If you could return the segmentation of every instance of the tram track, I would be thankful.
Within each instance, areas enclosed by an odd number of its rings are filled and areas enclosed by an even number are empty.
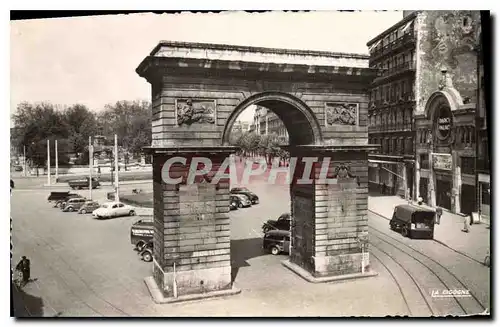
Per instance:
[[[429,300],[424,291],[421,285],[415,279],[412,275],[401,263],[396,260],[385,251],[375,245],[371,244],[371,255],[377,259],[380,263],[389,273],[396,284],[402,296],[406,306],[411,316],[420,316],[435,315],[437,311]],[[413,286],[417,289],[421,299],[424,301],[427,310],[423,309],[419,307],[420,301],[410,301],[407,299],[411,297],[411,294],[405,294],[411,292],[411,290],[405,290],[412,287],[410,286],[405,288],[395,275],[394,270],[389,267],[389,263],[382,260],[382,255],[378,254],[375,254],[373,250],[374,248],[388,258],[400,268],[411,281]],[[412,303],[415,307],[412,309],[409,303]]]
[[[461,255],[460,256],[465,258],[476,263],[483,265],[484,263],[464,253],[450,247],[444,243],[440,241],[436,240],[433,240],[436,242],[443,246],[444,246],[457,254]],[[371,213],[385,220],[390,221],[391,219],[383,215],[372,210],[367,210]]]
[[[372,240],[370,245],[380,248],[382,243],[384,243],[390,246],[390,250],[388,252],[396,250],[404,254],[424,267],[440,281],[444,287],[442,288],[451,290],[455,289],[469,290],[470,297],[451,297],[465,314],[476,314],[485,310],[488,306],[482,303],[473,292],[471,292],[468,286],[449,269],[437,261],[418,250],[382,231],[374,227],[370,226],[370,228],[376,232],[370,234],[381,241],[376,244]],[[389,255],[396,261],[395,255]],[[409,249],[409,251],[402,249],[404,248]],[[389,242],[387,239],[393,240]],[[383,235],[384,237],[378,236]]]

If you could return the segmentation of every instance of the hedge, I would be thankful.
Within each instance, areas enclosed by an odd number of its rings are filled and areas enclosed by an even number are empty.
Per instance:
[[[126,204],[143,207],[149,208],[153,208],[153,193],[151,192],[143,192],[145,193],[131,194],[120,194],[120,201]],[[107,197],[110,201],[114,201],[115,197],[115,196],[114,192],[109,192],[108,194],[107,192]]]
[[[146,172],[130,172],[120,173],[119,178],[120,181],[148,180],[152,180],[152,171]],[[82,179],[88,177],[88,175],[70,175],[68,176],[59,176],[56,182],[61,183],[66,183],[72,180]],[[110,174],[102,174],[99,178],[99,182],[111,182],[111,178]]]

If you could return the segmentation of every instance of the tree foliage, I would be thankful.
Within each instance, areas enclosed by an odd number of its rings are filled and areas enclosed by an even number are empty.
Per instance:
[[[286,141],[274,134],[265,135],[261,135],[251,132],[247,132],[230,136],[230,144],[236,146],[240,147],[241,155],[245,157],[248,156],[265,156],[268,163],[270,163],[275,158],[279,158],[284,161],[290,157],[287,151],[281,148],[281,146],[286,145]]]
[[[142,151],[142,147],[151,145],[151,106],[149,102],[143,101],[119,101],[114,104],[106,105],[103,112],[95,113],[85,106],[80,104],[76,104],[63,108],[59,108],[48,102],[36,103],[23,102],[18,105],[16,111],[12,116],[14,126],[11,137],[11,144],[16,147],[19,153],[23,153],[25,147],[28,164],[35,166],[45,166],[47,157],[47,139],[51,144],[51,165],[55,161],[54,141],[58,139],[58,159],[60,164],[69,163],[69,155],[76,155],[82,163],[88,163],[88,146],[89,136],[104,135],[111,146],[114,141],[114,134],[118,134],[118,142],[125,152],[129,152],[133,155],[139,155]]]

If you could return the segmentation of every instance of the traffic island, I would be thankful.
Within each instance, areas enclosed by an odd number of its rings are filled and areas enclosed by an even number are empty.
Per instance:
[[[293,263],[288,260],[285,260],[280,263],[284,266],[306,280],[311,283],[323,283],[354,279],[370,277],[378,276],[378,273],[370,270],[365,272],[356,273],[339,275],[315,277],[308,271],[294,263]]]
[[[234,295],[241,293],[241,290],[237,288],[233,285],[231,289],[223,290],[211,291],[204,293],[191,294],[185,295],[181,295],[177,297],[165,297],[162,291],[158,286],[153,276],[149,276],[144,279],[146,285],[152,297],[154,302],[158,304],[163,304],[183,302],[201,300],[212,298],[229,296]]]

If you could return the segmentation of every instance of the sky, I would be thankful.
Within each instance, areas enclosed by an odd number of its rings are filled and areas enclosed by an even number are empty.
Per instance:
[[[366,42],[402,19],[402,11],[370,11],[348,12],[322,11],[305,13],[286,13],[276,12],[258,13],[228,12],[217,14],[192,13],[170,14],[140,14],[11,21],[10,75],[11,87],[11,114],[20,101],[36,102],[47,101],[56,104],[67,105],[81,103],[96,111],[102,110],[106,104],[122,100],[150,99],[150,85],[135,73],[135,69],[148,53],[162,40],[213,43],[282,48],[318,50],[367,54]],[[240,116],[240,120],[250,120],[254,113],[250,108]]]

